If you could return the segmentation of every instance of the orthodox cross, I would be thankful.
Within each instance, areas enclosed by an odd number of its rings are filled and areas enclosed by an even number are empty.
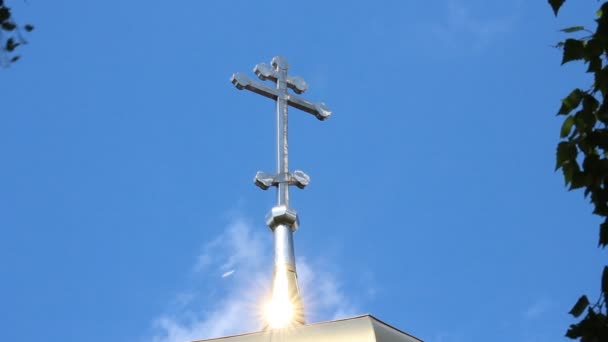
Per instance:
[[[289,187],[294,185],[302,189],[309,183],[310,177],[298,169],[290,174],[288,164],[288,107],[291,106],[311,114],[320,120],[325,120],[331,115],[331,111],[322,103],[314,103],[288,92],[290,88],[297,94],[301,94],[307,90],[307,83],[301,78],[288,75],[288,62],[284,57],[278,56],[272,59],[271,66],[261,63],[256,65],[253,71],[262,81],[270,80],[277,84],[274,88],[255,82],[243,73],[235,73],[230,80],[239,90],[245,89],[272,99],[276,101],[277,141],[277,174],[271,174],[258,171],[254,179],[255,184],[265,190],[273,186],[277,187],[277,204],[267,216],[266,223],[274,233],[275,251],[273,293],[276,294],[279,283],[287,281],[288,294],[290,301],[294,304],[295,312],[294,323],[304,324],[304,318],[303,309],[297,285],[293,239],[292,233],[297,230],[299,223],[297,213],[289,205]]]

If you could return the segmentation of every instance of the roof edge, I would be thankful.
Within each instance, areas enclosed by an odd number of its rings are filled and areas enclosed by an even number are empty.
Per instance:
[[[349,317],[332,320],[317,322],[309,324],[305,324],[304,326],[317,326],[334,323],[358,319],[366,317],[400,333],[412,338],[418,341],[423,342],[423,340],[400,329],[382,320],[371,314],[367,313]],[[257,334],[264,331],[262,330],[260,331],[256,331],[238,334],[216,337],[205,339],[200,339],[194,340],[191,342],[195,342],[220,341],[226,339]],[[372,324],[372,329],[375,330],[373,326]]]
[[[378,318],[371,314],[360,315],[362,316],[352,317],[354,318],[358,318],[362,317],[367,316],[371,318],[381,324],[396,331],[414,339],[421,342],[425,342],[423,340],[398,328]]]

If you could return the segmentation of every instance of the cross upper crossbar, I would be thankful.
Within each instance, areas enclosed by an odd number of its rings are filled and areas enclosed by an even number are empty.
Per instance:
[[[277,88],[272,88],[260,83],[254,81],[243,73],[236,73],[231,77],[231,81],[239,90],[246,89],[274,100],[280,98],[284,98],[290,106],[296,108],[314,115],[320,120],[326,120],[332,113],[323,102],[317,103],[312,102]],[[254,67],[254,73],[262,80],[270,80],[276,83],[279,77],[279,65],[273,68],[263,63],[260,63]],[[298,94],[300,94],[307,90],[307,84],[302,78],[286,75],[286,86]]]

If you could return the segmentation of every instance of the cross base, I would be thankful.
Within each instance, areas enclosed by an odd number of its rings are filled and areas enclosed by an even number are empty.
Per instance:
[[[284,205],[273,207],[266,217],[266,223],[273,232],[278,225],[287,225],[293,233],[298,229],[299,225],[299,219],[296,211],[295,210]]]

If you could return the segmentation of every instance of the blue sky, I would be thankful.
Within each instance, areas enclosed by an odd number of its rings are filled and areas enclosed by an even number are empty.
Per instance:
[[[566,193],[561,175],[553,171],[560,119],[555,117],[561,99],[574,87],[591,83],[576,64],[560,67],[561,53],[550,46],[562,38],[559,28],[592,22],[596,1],[568,1],[556,20],[546,1],[355,1],[347,2],[227,1],[12,1],[16,19],[36,25],[18,63],[0,71],[0,161],[0,280],[0,341],[137,341],[174,342],[258,329],[258,304],[269,284],[272,244],[263,218],[274,203],[274,193],[260,191],[251,181],[257,170],[274,170],[274,107],[272,101],[234,88],[228,80],[233,72],[245,72],[279,54],[289,58],[292,73],[309,81],[308,100],[325,101],[335,114],[325,122],[293,109],[290,118],[291,168],[304,170],[313,178],[308,189],[292,191],[292,204],[301,216],[301,227],[294,237],[301,285],[310,322],[369,313],[429,342],[560,340],[572,320],[566,313],[581,293],[596,297],[605,254],[596,249],[598,220],[580,193]]]

